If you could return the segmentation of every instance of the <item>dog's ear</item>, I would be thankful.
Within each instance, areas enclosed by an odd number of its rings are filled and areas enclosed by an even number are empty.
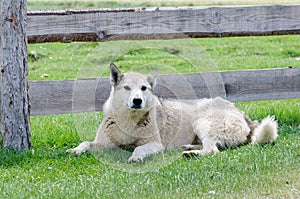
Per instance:
[[[111,84],[112,86],[116,86],[121,80],[123,76],[123,75],[120,70],[119,70],[115,64],[111,63],[110,66],[110,78]]]
[[[152,74],[147,76],[147,80],[150,85],[152,88],[153,90],[155,88],[156,84],[159,71],[156,72]]]

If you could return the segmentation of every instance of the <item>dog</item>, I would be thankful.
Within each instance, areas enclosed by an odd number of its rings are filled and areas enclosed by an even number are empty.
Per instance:
[[[181,147],[186,151],[182,152],[184,157],[197,156],[204,156],[208,154],[219,152],[219,149],[233,147],[249,143],[258,144],[263,144],[273,142],[278,136],[277,130],[278,126],[277,122],[273,116],[267,116],[260,124],[256,121],[252,121],[243,111],[235,107],[233,103],[219,97],[215,98],[207,98],[196,100],[175,100],[161,99],[152,93],[156,83],[158,72],[147,76],[139,73],[134,72],[122,73],[115,64],[110,64],[110,80],[112,89],[109,97],[103,106],[104,116],[97,133],[93,142],[85,141],[75,148],[67,150],[68,153],[74,153],[78,155],[87,151],[95,151],[103,149],[111,149],[119,147],[130,146],[134,147],[131,157],[128,160],[129,163],[141,162],[148,156],[162,151],[174,149]]]

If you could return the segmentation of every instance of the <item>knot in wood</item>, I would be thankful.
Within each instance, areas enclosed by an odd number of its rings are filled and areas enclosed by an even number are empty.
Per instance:
[[[212,22],[214,24],[220,24],[221,22],[222,14],[219,12],[215,12],[212,17],[211,23]]]
[[[97,35],[99,39],[100,40],[104,40],[106,36],[106,34],[104,30],[102,30],[98,32]]]

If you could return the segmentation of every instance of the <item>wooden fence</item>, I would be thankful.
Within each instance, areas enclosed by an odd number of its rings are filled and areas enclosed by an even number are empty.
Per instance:
[[[28,26],[27,33],[29,43],[87,41],[104,41],[130,39],[142,40],[147,39],[168,39],[194,37],[212,37],[237,36],[296,34],[300,34],[300,5],[275,5],[271,6],[240,6],[206,7],[166,8],[111,9],[87,10],[41,11],[29,12],[27,20]],[[218,72],[187,74],[160,75],[159,84],[155,92],[161,97],[166,98],[192,99],[219,95],[233,101],[240,101],[296,98],[300,98],[300,68],[279,69],[244,71]],[[100,111],[103,103],[108,97],[110,90],[109,81],[105,78],[90,79],[55,81],[46,81],[30,82],[29,92],[31,103],[31,115],[54,114],[93,111]],[[187,83],[193,93],[185,92]],[[220,81],[213,81],[216,76]],[[216,92],[210,91],[216,88]]]

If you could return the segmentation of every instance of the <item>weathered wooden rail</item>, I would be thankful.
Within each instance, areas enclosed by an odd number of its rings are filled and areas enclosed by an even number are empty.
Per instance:
[[[162,98],[183,99],[194,99],[208,97],[212,97],[209,88],[218,88],[214,95],[218,95],[224,97],[233,102],[256,100],[268,100],[294,98],[300,98],[300,68],[288,68],[286,69],[252,70],[244,71],[235,71],[219,72],[184,74],[161,75],[158,79],[158,85],[155,90],[155,94]],[[110,92],[109,78],[100,78],[98,79],[86,79],[58,81],[50,81],[30,82],[30,87],[29,91],[31,102],[31,115],[56,114],[82,112],[97,111],[102,111],[102,106],[108,97]],[[212,82],[206,82],[206,80],[214,78],[218,75],[222,81]]]
[[[52,42],[91,41],[99,41],[141,39],[170,39],[188,37],[213,37],[236,36],[267,35],[290,34],[300,34],[300,5],[274,5],[266,6],[233,6],[211,7],[151,8],[108,9],[82,10],[44,11],[34,11],[28,12],[28,29],[27,33],[29,43]]]

